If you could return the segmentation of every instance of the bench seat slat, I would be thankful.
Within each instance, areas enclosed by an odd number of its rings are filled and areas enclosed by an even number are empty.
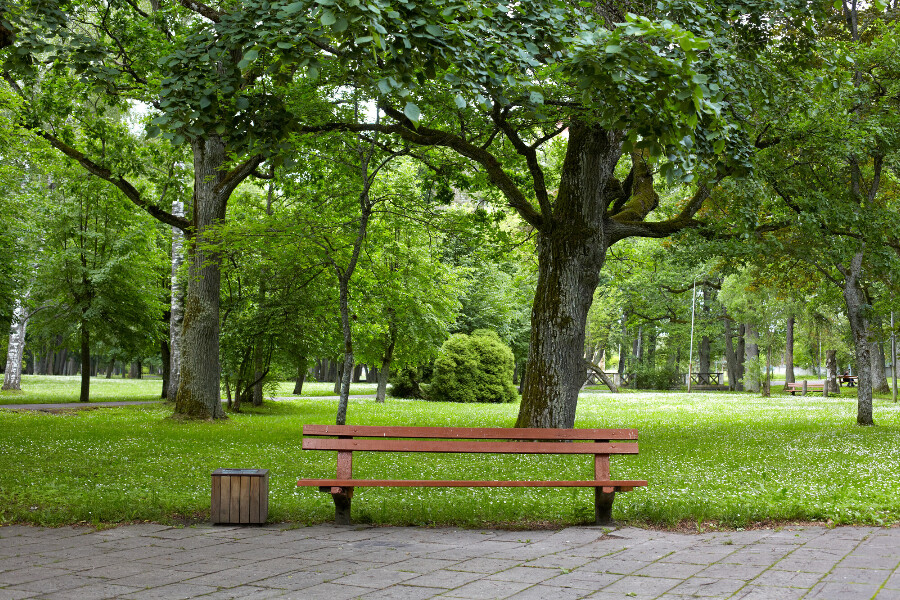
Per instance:
[[[336,436],[402,438],[463,439],[479,439],[562,440],[638,440],[638,429],[553,429],[531,428],[495,428],[429,427],[330,425],[303,425],[303,436]]]
[[[562,481],[481,481],[449,480],[380,480],[358,479],[301,479],[297,481],[298,486],[340,487],[624,487],[628,488],[646,486],[648,482],[641,480],[602,481],[586,480]]]
[[[529,454],[638,454],[638,444],[630,442],[619,443],[513,442],[451,441],[435,440],[357,439],[303,438],[301,448],[311,450],[372,451],[395,452],[436,452],[459,453],[506,453]]]

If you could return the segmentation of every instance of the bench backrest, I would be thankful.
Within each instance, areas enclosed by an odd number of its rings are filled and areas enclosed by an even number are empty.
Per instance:
[[[302,448],[307,449],[349,451],[424,452],[507,453],[542,454],[638,454],[637,429],[553,429],[531,428],[488,428],[373,426],[304,425]]]

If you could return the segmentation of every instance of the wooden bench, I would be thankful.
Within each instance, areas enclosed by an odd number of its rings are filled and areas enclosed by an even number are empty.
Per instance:
[[[630,491],[635,487],[648,485],[644,480],[610,480],[610,456],[614,454],[638,454],[637,429],[571,429],[407,427],[304,425],[302,445],[303,450],[318,450],[337,451],[336,475],[335,479],[299,479],[296,485],[318,487],[320,491],[331,493],[335,504],[335,523],[349,525],[351,501],[355,487],[593,487],[595,491],[595,519],[598,524],[610,523],[613,500],[616,491]],[[593,456],[594,478],[574,481],[543,480],[533,481],[422,480],[360,479],[353,477],[353,453],[366,451],[387,452],[446,453],[581,454]]]
[[[811,383],[807,382],[804,390],[804,382],[797,382],[795,383],[787,383],[784,389],[794,395],[799,392],[804,395],[810,392],[824,392],[824,383]]]

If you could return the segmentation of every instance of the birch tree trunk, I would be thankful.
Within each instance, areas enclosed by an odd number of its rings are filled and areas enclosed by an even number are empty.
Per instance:
[[[27,291],[23,298],[16,298],[15,305],[11,322],[6,365],[2,390],[21,390],[22,361],[24,356],[26,327],[28,318],[24,304],[28,297]]]
[[[169,332],[169,367],[167,397],[170,401],[176,399],[179,386],[182,356],[182,330],[184,315],[185,292],[183,282],[180,276],[181,267],[184,261],[184,233],[178,227],[172,227],[171,268],[171,294]],[[180,217],[184,217],[184,204],[179,200],[174,200],[172,206],[172,214]]]

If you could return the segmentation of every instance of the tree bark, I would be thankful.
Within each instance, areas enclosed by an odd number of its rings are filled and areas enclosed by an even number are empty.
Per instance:
[[[837,393],[839,392],[839,384],[837,374],[837,367],[836,350],[826,350],[826,379],[830,391]]]
[[[80,348],[81,370],[80,402],[90,402],[90,334],[86,320],[83,317],[80,321]]]
[[[787,321],[786,328],[786,343],[784,355],[785,365],[786,363],[785,378],[785,383],[795,383],[794,362],[794,338],[795,320],[794,316],[790,316]]]
[[[170,285],[171,295],[170,302],[169,335],[169,362],[168,385],[165,397],[171,400],[176,399],[180,381],[182,354],[182,332],[184,316],[185,290],[181,275],[181,270],[184,259],[184,234],[182,230],[176,227],[171,227],[172,236]],[[172,214],[180,217],[184,217],[184,204],[179,200],[174,200],[172,206]]]
[[[378,371],[378,384],[376,394],[376,402],[384,403],[386,398],[386,392],[395,344],[395,339],[392,338],[382,357],[382,364]]]
[[[758,335],[754,326],[748,323],[745,329],[746,341],[745,350],[746,362],[750,364],[753,360],[751,367],[745,367],[745,390],[756,393],[760,392],[759,363],[759,358]]]
[[[870,347],[870,351],[873,386],[873,393],[885,394],[889,394],[891,390],[887,377],[883,342],[879,341],[873,341]],[[881,328],[879,322],[879,330]]]
[[[160,398],[164,400],[168,398],[168,393],[171,363],[171,354],[168,340],[164,338],[160,340],[161,375],[162,385]],[[153,368],[151,364],[151,375],[153,371]]]
[[[24,356],[26,327],[28,318],[24,304],[28,296],[27,291],[23,298],[16,298],[11,323],[3,385],[1,390],[21,390],[22,361]]]
[[[857,393],[857,424],[865,426],[874,426],[872,394],[871,359],[871,343],[869,337],[869,327],[866,315],[866,299],[859,282],[859,277],[862,270],[863,251],[861,249],[853,258],[848,267],[838,267],[844,276],[843,291],[855,351],[858,380]]]
[[[231,190],[226,194],[220,189],[225,175],[223,168],[226,160],[225,144],[217,135],[192,140],[192,148],[194,157],[193,240],[188,255],[189,275],[182,328],[182,357],[176,401],[175,414],[192,418],[214,419],[226,417],[220,400],[219,319],[220,270],[218,253],[209,247],[209,230],[224,220],[227,200]]]
[[[298,357],[297,366],[297,376],[295,380],[295,385],[292,394],[301,396],[303,387],[309,366],[307,358],[304,356]]]
[[[570,428],[574,426],[578,395],[583,382],[585,329],[586,319],[610,242],[605,219],[605,208],[609,202],[614,169],[621,154],[621,132],[611,132],[600,127],[574,123],[570,129],[568,146],[562,169],[560,184],[552,214],[544,214],[542,227],[538,230],[538,279],[532,310],[530,352],[516,427]]]

